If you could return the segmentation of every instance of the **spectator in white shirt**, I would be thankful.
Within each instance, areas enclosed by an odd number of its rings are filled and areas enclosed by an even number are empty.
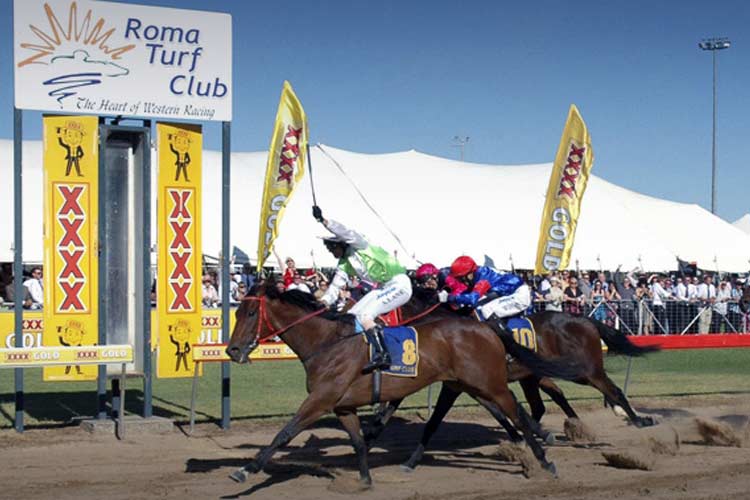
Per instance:
[[[672,291],[675,302],[674,308],[675,310],[675,317],[673,333],[682,333],[687,325],[689,313],[687,288],[682,277],[676,277],[674,286]]]
[[[698,322],[699,324],[699,333],[704,334],[708,333],[712,322],[712,306],[716,298],[716,290],[713,284],[713,279],[711,275],[706,275],[704,278],[703,283],[697,286],[697,298],[702,309],[700,315]]]
[[[716,290],[716,298],[713,307],[713,311],[711,329],[712,332],[719,333],[721,329],[721,325],[724,324],[724,332],[731,332],[731,328],[727,323],[728,303],[732,298],[731,287],[727,281],[721,281],[718,290]]]
[[[302,291],[306,293],[311,293],[311,291],[307,284],[303,281],[301,276],[298,272],[293,278],[293,282],[285,289],[288,291],[293,290],[297,290]]]
[[[33,267],[31,274],[31,278],[28,279],[23,283],[28,291],[32,301],[31,309],[41,309],[43,306],[44,298],[42,276],[42,269],[39,267]]]
[[[663,280],[661,276],[652,275],[649,279],[651,283],[651,289],[653,310],[654,318],[657,324],[655,325],[657,332],[664,334],[668,333],[668,326],[666,323],[666,309],[663,301],[671,295],[662,287]]]

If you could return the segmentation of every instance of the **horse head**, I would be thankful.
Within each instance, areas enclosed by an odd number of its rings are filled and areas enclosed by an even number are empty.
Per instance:
[[[233,362],[242,363],[250,362],[249,356],[262,340],[271,337],[280,336],[292,327],[326,311],[325,307],[318,303],[311,294],[297,290],[282,292],[278,290],[276,283],[270,282],[264,286],[250,291],[242,300],[236,312],[236,322],[226,352]]]

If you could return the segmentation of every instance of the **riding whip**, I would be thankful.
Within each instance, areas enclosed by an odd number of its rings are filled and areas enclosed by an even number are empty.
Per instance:
[[[306,145],[308,164],[309,173],[313,202],[313,206],[317,206],[316,196],[314,186],[313,177],[312,164],[310,152],[309,141]]]

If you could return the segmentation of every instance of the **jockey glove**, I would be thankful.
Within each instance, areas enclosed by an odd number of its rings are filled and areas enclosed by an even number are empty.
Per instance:
[[[440,303],[444,303],[448,301],[449,294],[446,290],[441,290],[437,295],[438,300]]]
[[[317,221],[322,223],[324,219],[323,216],[322,211],[320,207],[316,205],[315,204],[312,208],[312,212],[313,216]]]

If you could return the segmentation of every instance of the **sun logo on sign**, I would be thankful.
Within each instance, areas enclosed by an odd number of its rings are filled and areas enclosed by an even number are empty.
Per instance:
[[[107,28],[105,19],[96,17],[90,8],[79,16],[78,6],[76,0],[69,3],[66,23],[63,13],[61,22],[49,3],[44,3],[44,10],[48,26],[39,27],[30,23],[29,30],[37,38],[19,43],[20,48],[27,49],[34,53],[17,63],[18,69],[31,64],[49,65],[54,76],[41,83],[51,89],[47,95],[56,99],[61,108],[64,100],[77,94],[79,88],[101,84],[104,78],[117,77],[129,74],[128,68],[112,61],[120,59],[122,55],[135,48],[135,44],[127,44],[116,47],[110,44],[116,28]],[[57,12],[64,12],[64,7]]]

